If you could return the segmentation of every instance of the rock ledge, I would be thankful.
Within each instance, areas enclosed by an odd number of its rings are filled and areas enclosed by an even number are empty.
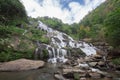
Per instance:
[[[0,71],[19,71],[30,70],[37,69],[44,66],[45,62],[43,61],[39,61],[24,59],[18,59],[18,60],[7,62],[4,63],[0,65]]]

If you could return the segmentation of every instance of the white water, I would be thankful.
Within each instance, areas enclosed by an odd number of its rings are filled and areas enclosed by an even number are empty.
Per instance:
[[[81,41],[77,42],[78,41],[73,40],[73,38],[64,33],[60,32],[49,27],[44,24],[40,21],[39,22],[39,26],[36,28],[41,29],[43,29],[41,30],[47,31],[47,38],[48,36],[51,40],[50,43],[51,41],[50,45],[47,46],[52,48],[50,51],[47,47],[47,49],[49,53],[50,57],[48,61],[49,62],[53,63],[57,63],[58,61],[61,62],[65,62],[68,60],[64,57],[67,56],[67,50],[63,49],[68,47],[71,48],[78,48],[82,50],[85,54],[89,56],[89,55],[93,55],[96,54],[96,50],[95,50],[94,46],[90,45],[87,43]],[[54,57],[51,57],[52,56]]]

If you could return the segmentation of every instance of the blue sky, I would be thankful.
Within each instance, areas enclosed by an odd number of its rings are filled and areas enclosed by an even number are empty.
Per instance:
[[[81,20],[82,20],[84,16],[88,14],[88,13],[94,9],[102,3],[106,1],[104,0],[20,0],[23,4],[24,5],[27,12],[28,16],[30,16],[34,18],[37,18],[38,16],[41,17],[48,16],[52,18],[53,17],[55,17],[62,20],[65,23],[71,24],[73,23],[77,23]]]

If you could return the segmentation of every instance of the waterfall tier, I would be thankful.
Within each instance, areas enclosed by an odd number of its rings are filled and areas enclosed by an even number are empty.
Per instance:
[[[48,63],[49,62],[54,63],[61,62],[65,62],[67,61],[66,57],[68,52],[68,49],[78,48],[82,50],[80,51],[83,51],[87,56],[96,54],[96,51],[94,46],[88,44],[88,43],[81,41],[76,41],[71,37],[66,34],[53,29],[44,24],[40,21],[39,22],[39,26],[36,28],[43,30],[47,32],[47,36],[50,40],[50,44],[48,46],[47,44],[45,48],[42,47],[44,46],[39,47],[42,49],[42,48],[45,49],[48,51],[49,55]]]

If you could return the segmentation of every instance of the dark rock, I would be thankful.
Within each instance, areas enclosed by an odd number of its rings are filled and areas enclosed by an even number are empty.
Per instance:
[[[55,41],[58,41],[56,42],[61,43],[61,39],[60,41],[57,37],[54,37]]]
[[[85,75],[86,78],[90,78],[91,76],[87,71]]]
[[[104,57],[102,56],[97,54],[93,56],[95,59],[102,59]]]
[[[68,36],[64,34],[63,33],[63,37],[65,40],[69,40]]]
[[[72,78],[73,80],[74,76],[74,73],[73,72],[69,72],[71,73],[63,74],[64,77],[69,79]]]
[[[116,70],[119,71],[120,71],[120,66],[116,66]]]

